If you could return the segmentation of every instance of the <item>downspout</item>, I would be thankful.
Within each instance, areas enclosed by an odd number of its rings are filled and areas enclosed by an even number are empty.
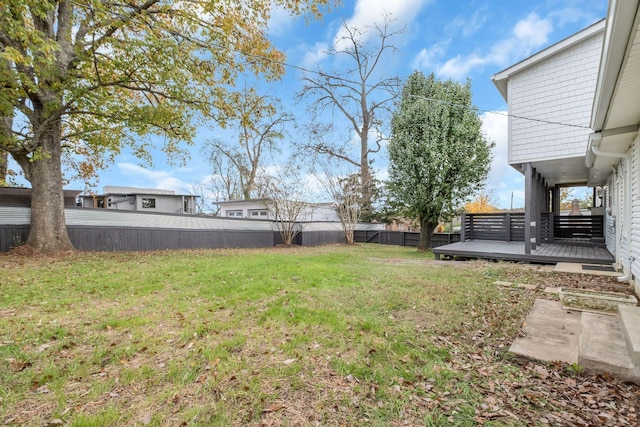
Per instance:
[[[626,274],[618,278],[618,282],[626,282],[632,279],[631,266],[632,259],[631,252],[631,212],[632,208],[631,203],[632,198],[630,193],[632,181],[631,155],[624,153],[604,152],[593,144],[591,144],[591,151],[597,156],[620,159],[625,159],[625,210],[624,214],[625,220],[628,257],[627,262],[628,270]],[[599,133],[597,133],[598,140],[600,136]],[[596,136],[596,134],[591,135]]]

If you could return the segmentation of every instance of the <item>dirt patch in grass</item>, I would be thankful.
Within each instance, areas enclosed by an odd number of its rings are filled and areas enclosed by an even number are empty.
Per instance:
[[[504,274],[507,279],[507,281],[537,285],[542,288],[547,287],[555,287],[585,289],[613,292],[619,292],[632,295],[634,292],[633,288],[628,284],[619,282],[616,277],[600,275],[544,271],[536,271],[523,267],[519,268],[515,267],[509,268],[505,267]]]
[[[411,259],[403,258],[378,258],[372,257],[367,259],[373,263],[379,263],[385,265],[413,265],[430,266],[449,267],[467,269],[475,269],[487,267],[487,262],[475,260],[471,261],[461,261],[437,260],[426,258]]]

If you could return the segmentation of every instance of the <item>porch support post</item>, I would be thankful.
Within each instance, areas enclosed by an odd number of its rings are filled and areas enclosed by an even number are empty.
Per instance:
[[[544,203],[544,180],[539,173],[536,173],[536,188],[537,190],[535,202],[536,204],[536,220],[536,245],[541,245],[543,241],[542,236],[542,210]]]
[[[542,191],[543,193],[541,197],[541,209],[542,215],[546,215],[546,228],[544,232],[544,243],[548,242],[548,228],[549,220],[548,220],[550,208],[549,207],[549,193],[548,186],[545,180],[543,178],[543,184]]]
[[[531,255],[531,243],[532,233],[531,224],[533,217],[532,207],[533,195],[533,170],[530,163],[525,163],[523,166],[523,170],[525,177],[525,212],[524,233],[525,255]]]
[[[540,212],[539,194],[540,190],[539,179],[539,175],[534,167],[532,168],[532,197],[531,202],[532,202],[531,237],[531,249],[535,251],[540,240],[539,232],[540,228],[540,217],[539,210]]]
[[[552,211],[554,216],[558,216],[560,213],[560,187],[556,186],[554,186],[552,190]]]
[[[460,241],[463,242],[467,241],[466,240],[466,220],[467,222],[466,216],[467,214],[466,213],[462,213],[461,218],[461,237]],[[453,229],[452,227],[452,231],[453,233]]]
[[[548,185],[545,185],[545,211],[547,212],[551,212],[552,210],[551,204],[552,196],[552,191]]]

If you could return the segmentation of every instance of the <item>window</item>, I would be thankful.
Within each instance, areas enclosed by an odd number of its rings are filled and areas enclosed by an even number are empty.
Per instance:
[[[142,198],[142,208],[155,208],[156,206],[156,199],[154,198]]]
[[[267,210],[265,209],[263,210],[250,210],[249,213],[250,217],[254,219],[266,219],[267,217]]]
[[[226,212],[226,216],[229,217],[235,217],[242,218],[243,214],[242,210],[228,210],[224,212]]]

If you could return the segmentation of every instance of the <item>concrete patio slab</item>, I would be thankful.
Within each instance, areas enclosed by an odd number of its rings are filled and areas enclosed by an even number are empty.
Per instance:
[[[628,342],[640,337],[640,333],[636,329],[635,317],[621,326],[620,317],[608,315],[564,309],[559,301],[537,299],[534,304],[522,327],[525,335],[516,339],[510,348],[512,353],[533,359],[547,361],[559,361],[571,364],[577,364],[589,370],[610,374],[620,379],[640,384],[640,367],[634,363],[633,355],[629,351]],[[640,316],[640,307],[620,306],[621,309]],[[625,331],[628,322],[630,331]]]
[[[627,380],[634,381],[634,365],[628,351],[624,336],[616,316],[583,312],[581,322],[581,329],[579,343],[579,358],[578,363],[586,368],[606,372]]]
[[[537,299],[524,324],[523,330],[526,335],[515,340],[510,349],[512,353],[539,360],[550,361],[559,361],[571,364],[578,362],[578,347],[582,312],[563,309],[558,301]]]
[[[622,275],[620,272],[612,272],[593,270],[583,269],[583,265],[591,265],[595,267],[602,267],[602,265],[591,264],[575,263],[564,262],[560,262],[555,265],[554,272],[560,272],[571,273],[584,274],[602,276],[618,277]]]

